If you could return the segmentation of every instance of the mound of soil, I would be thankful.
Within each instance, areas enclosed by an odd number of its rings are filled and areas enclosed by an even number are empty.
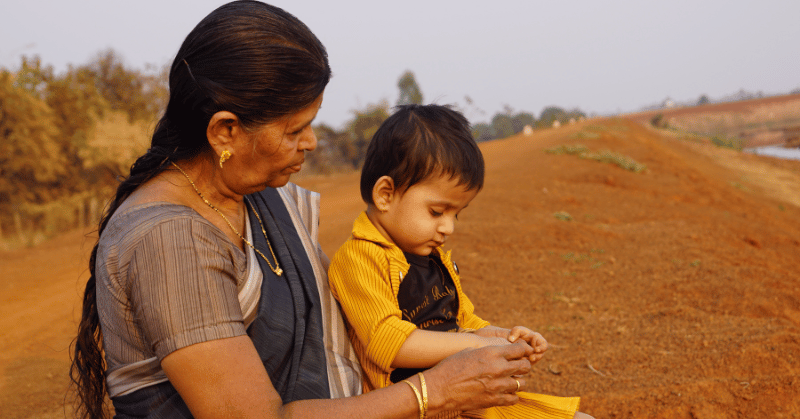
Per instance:
[[[488,165],[485,188],[461,215],[456,234],[448,241],[462,273],[464,287],[482,317],[500,326],[525,325],[541,332],[552,346],[528,377],[528,391],[582,397],[582,410],[601,418],[715,418],[800,417],[800,248],[800,163],[740,153],[703,143],[685,141],[625,119],[597,120],[481,144]],[[0,286],[0,370],[2,417],[61,417],[71,409],[64,403],[67,392],[68,345],[73,336],[91,241],[76,231],[37,248],[0,253],[0,271],[5,279]],[[320,177],[302,177],[296,182],[323,194],[322,236],[325,252],[332,253],[347,238],[352,221],[363,208],[358,192],[358,173]],[[609,150],[618,156],[609,163],[544,150],[581,144],[596,153]],[[625,157],[648,167],[638,174],[615,165]]]
[[[658,126],[668,126],[673,129],[705,135],[718,136],[729,141],[735,138],[744,148],[774,145],[782,145],[794,147],[793,142],[798,136],[800,125],[800,94],[785,95],[730,102],[653,110],[627,115],[626,118],[645,124],[657,120]]]

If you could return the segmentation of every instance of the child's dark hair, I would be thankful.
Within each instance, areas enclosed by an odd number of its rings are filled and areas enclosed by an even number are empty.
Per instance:
[[[372,197],[372,189],[380,177],[385,176],[391,177],[397,190],[402,191],[435,175],[449,175],[451,179],[458,178],[458,185],[465,185],[468,190],[482,189],[484,180],[484,162],[481,152],[472,136],[468,120],[460,113],[447,106],[432,105],[408,105],[398,106],[396,112],[379,127],[368,147],[361,175],[360,186],[362,198],[367,204],[374,204]]]

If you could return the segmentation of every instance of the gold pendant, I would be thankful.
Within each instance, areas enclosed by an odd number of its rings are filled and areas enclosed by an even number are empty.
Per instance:
[[[280,267],[276,267],[275,272],[275,273],[277,276],[281,276],[283,272],[283,271]]]

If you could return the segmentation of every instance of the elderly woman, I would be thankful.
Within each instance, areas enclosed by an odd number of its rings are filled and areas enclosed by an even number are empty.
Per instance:
[[[77,387],[82,417],[107,417],[104,398],[109,395],[117,417],[178,418],[283,417],[414,418],[454,409],[461,410],[516,403],[517,375],[528,373],[531,348],[523,343],[461,352],[410,381],[361,395],[361,371],[347,338],[341,315],[326,282],[327,259],[316,241],[318,218],[317,196],[288,183],[290,176],[300,170],[305,153],[318,145],[311,127],[331,75],[325,49],[309,29],[292,15],[261,2],[241,1],[224,5],[202,20],[184,41],[170,69],[170,101],[153,135],[150,149],[134,163],[101,221],[98,242],[93,251],[71,374]]]

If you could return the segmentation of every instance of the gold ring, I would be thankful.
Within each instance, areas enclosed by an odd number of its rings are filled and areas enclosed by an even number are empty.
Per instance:
[[[515,382],[516,380],[517,387],[515,391],[516,392],[514,393],[519,392],[521,385],[518,379],[514,378]]]

